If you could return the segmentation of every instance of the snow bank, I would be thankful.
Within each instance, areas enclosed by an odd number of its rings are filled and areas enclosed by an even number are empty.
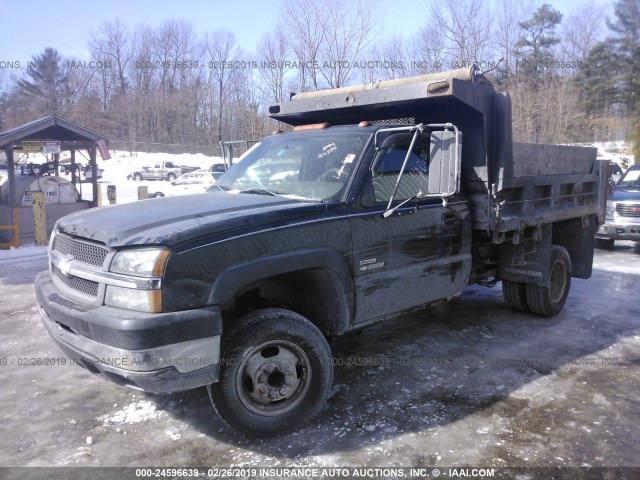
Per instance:
[[[13,259],[43,255],[43,256],[47,254],[47,246],[36,246],[32,244],[28,245],[22,246],[18,248],[12,247],[8,250],[0,249],[0,260]]]

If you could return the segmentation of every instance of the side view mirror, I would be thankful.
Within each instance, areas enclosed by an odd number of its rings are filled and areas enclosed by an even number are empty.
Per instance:
[[[452,130],[445,127],[445,130],[435,131],[431,132],[431,143],[429,175],[428,196],[433,196],[442,197],[445,202],[447,197],[455,195],[459,190],[461,162],[461,155],[462,135],[455,126],[451,125]]]

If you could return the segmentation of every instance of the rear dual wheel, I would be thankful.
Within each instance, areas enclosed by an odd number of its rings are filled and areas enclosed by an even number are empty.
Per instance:
[[[519,310],[528,310],[539,315],[552,316],[560,312],[564,306],[570,289],[571,281],[571,262],[567,250],[563,247],[555,245],[551,249],[548,286],[544,286],[520,282],[515,282],[507,280],[503,280],[503,295],[506,301],[510,306]]]

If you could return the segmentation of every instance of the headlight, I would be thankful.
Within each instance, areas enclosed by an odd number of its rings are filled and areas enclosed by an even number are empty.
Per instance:
[[[169,250],[164,248],[145,248],[125,250],[116,253],[111,263],[110,272],[139,277],[162,277],[169,254]],[[106,285],[105,304],[119,308],[154,313],[162,312],[162,291],[158,289],[128,288],[122,286]]]
[[[605,217],[609,219],[613,219],[614,217],[615,210],[616,206],[615,202],[608,200],[607,203],[606,208]]]
[[[151,249],[139,249],[125,250],[118,253],[113,258],[110,269],[111,272],[144,277],[157,277],[162,276],[169,253],[168,249],[158,248]]]
[[[158,313],[162,311],[162,297],[161,290],[139,290],[108,285],[106,289],[105,304],[114,307],[152,313]]]

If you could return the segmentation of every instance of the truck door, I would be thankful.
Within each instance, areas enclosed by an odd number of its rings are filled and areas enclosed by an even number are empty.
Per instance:
[[[148,179],[153,180],[160,178],[162,168],[162,164],[155,164],[154,166],[149,168],[148,173]]]
[[[433,149],[432,135],[427,132],[418,134],[395,194],[393,193],[414,133],[403,132],[390,135],[382,144],[367,175],[360,200],[350,212],[354,260],[354,278],[356,285],[356,324],[390,315],[437,299],[446,298],[458,293],[466,286],[471,268],[469,207],[459,196],[450,197],[445,207],[441,198],[425,196],[429,193],[429,168],[438,152]],[[395,206],[409,200],[385,219],[384,214],[393,195]]]

